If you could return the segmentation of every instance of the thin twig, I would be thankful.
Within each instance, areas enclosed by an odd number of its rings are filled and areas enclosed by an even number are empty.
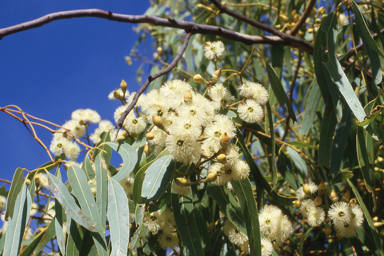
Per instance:
[[[295,36],[305,22],[306,20],[309,16],[316,2],[316,0],[310,0],[304,12],[301,16],[299,20],[293,28],[291,29],[289,34],[293,36]]]
[[[131,15],[119,14],[97,9],[80,9],[82,10],[62,11],[48,14],[34,20],[29,21],[12,26],[0,29],[0,39],[6,36],[30,29],[39,27],[57,20],[84,17],[93,17],[128,23],[143,23],[152,24],[156,26],[171,27],[185,30],[187,33],[216,35],[221,37],[240,42],[242,42],[248,45],[256,44],[287,45],[298,48],[312,54],[313,52],[313,45],[302,39],[285,34],[279,31],[280,36],[260,36],[243,34],[234,31],[211,25],[204,25],[182,20],[176,20],[172,18],[165,19],[149,15]],[[282,35],[288,36],[283,39]]]
[[[136,104],[138,100],[138,99],[141,95],[147,88],[152,81],[161,76],[168,73],[169,72],[175,67],[177,63],[181,58],[187,47],[190,37],[191,39],[192,33],[187,33],[184,39],[184,41],[181,48],[176,56],[170,64],[165,68],[154,74],[149,76],[146,81],[142,86],[137,92],[134,97],[132,101],[124,112],[121,116],[117,122],[116,127],[116,128],[118,132],[120,130],[124,121],[126,117]],[[117,138],[118,134],[119,133],[117,132],[115,140]]]
[[[264,31],[280,37],[281,39],[290,41],[294,44],[298,44],[296,47],[312,54],[313,52],[313,45],[303,39],[287,34],[276,29],[270,26],[266,25],[262,23],[249,18],[234,11],[233,11],[226,7],[216,0],[211,0],[212,3],[219,9],[221,13],[224,13],[229,15],[254,27],[258,28]]]

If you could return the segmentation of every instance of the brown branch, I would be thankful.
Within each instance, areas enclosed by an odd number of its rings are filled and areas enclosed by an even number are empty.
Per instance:
[[[286,40],[291,42],[291,46],[298,48],[307,52],[311,54],[313,53],[313,45],[303,39],[285,33],[278,30],[274,28],[257,21],[251,19],[234,11],[231,10],[220,3],[216,0],[211,0],[212,3],[218,8],[221,13],[225,13],[231,16],[252,26],[260,29],[267,32],[275,35],[279,37],[285,41]]]
[[[27,22],[1,29],[0,30],[0,39],[6,36],[16,33],[45,25],[56,20],[85,17],[94,17],[128,23],[146,23],[160,26],[176,28],[185,30],[188,34],[190,32],[194,34],[206,34],[215,35],[232,40],[244,43],[248,45],[257,44],[284,45],[289,45],[300,49],[312,54],[314,46],[302,39],[294,37],[278,31],[279,36],[255,36],[240,33],[219,27],[215,26],[198,24],[191,22],[181,20],[177,20],[170,18],[166,19],[147,15],[131,15],[119,14],[97,9],[81,9],[83,10],[78,10],[55,12]],[[285,37],[280,36],[284,34]]]
[[[168,73],[169,72],[175,67],[178,61],[179,61],[186,49],[191,36],[194,34],[190,33],[187,33],[185,37],[181,48],[178,53],[170,64],[165,68],[161,70],[153,75],[150,75],[142,86],[137,92],[134,97],[132,101],[124,112],[121,116],[117,122],[116,127],[117,131],[119,131],[122,127],[123,123],[125,119],[129,113],[137,103],[138,99],[141,95],[147,88],[152,81],[161,76]],[[117,132],[115,140],[116,139],[118,134]]]
[[[305,22],[306,20],[309,16],[316,2],[316,0],[310,0],[304,12],[295,26],[291,29],[289,34],[293,36],[295,36]]]

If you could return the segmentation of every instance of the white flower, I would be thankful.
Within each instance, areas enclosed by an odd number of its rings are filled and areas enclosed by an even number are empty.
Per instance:
[[[245,83],[241,85],[238,89],[240,90],[240,95],[246,98],[251,98],[261,105],[265,104],[268,100],[269,96],[268,92],[260,83],[256,83],[249,81],[245,81]]]
[[[179,244],[179,239],[176,232],[164,232],[159,236],[157,241],[159,242],[160,246],[163,250],[166,250],[168,248],[173,248],[178,246]]]
[[[155,211],[157,212],[152,212],[151,214],[147,215],[144,216],[143,223],[147,228],[149,232],[155,233],[159,231],[160,229],[160,224],[159,219],[160,211]]]
[[[175,122],[174,123],[169,129],[170,134],[175,135],[173,134],[177,134],[180,139],[189,140],[197,140],[200,136],[202,131],[201,124],[197,121],[185,116],[181,115],[180,117],[175,118]]]
[[[168,136],[167,137],[166,142],[166,146],[169,152],[173,157],[176,161],[186,164],[189,164],[190,162],[197,163],[200,158],[201,152],[200,144],[196,141],[183,138],[183,136],[179,134],[172,134]]]
[[[303,186],[299,188],[296,192],[296,196],[298,200],[303,200],[306,196],[303,189]],[[318,186],[313,182],[311,182],[309,183],[303,184],[309,187],[311,195],[312,194],[313,194],[318,190]]]
[[[225,50],[225,46],[224,46],[223,42],[220,41],[210,42],[209,41],[205,43],[204,50],[204,56],[208,59],[212,59],[210,60],[216,59],[222,55]]]
[[[50,224],[53,219],[54,218],[56,213],[55,214],[55,209],[53,208],[49,210],[47,210],[49,211],[42,216],[43,217],[43,221],[47,224]]]
[[[222,83],[217,83],[209,89],[208,93],[211,98],[214,102],[214,105],[215,109],[220,109],[221,107],[226,105],[229,101],[233,101],[235,99],[234,98],[227,89],[228,88],[224,87]]]
[[[40,190],[44,188],[49,189],[49,185],[48,178],[46,174],[40,172],[40,173],[35,174],[34,179],[35,179],[36,189]]]
[[[240,148],[237,146],[233,144],[231,144],[226,147],[224,152],[226,156],[227,163],[233,166],[234,165],[239,161],[240,152]]]
[[[301,202],[300,209],[304,217],[307,217],[309,211],[311,211],[311,209],[316,207],[316,205],[313,200],[310,199],[306,199]]]
[[[232,167],[232,178],[237,181],[243,180],[247,178],[249,176],[250,168],[248,164],[244,161],[242,160],[237,160],[233,165],[229,165]]]
[[[345,202],[337,202],[333,204],[332,204],[328,212],[328,216],[336,226],[342,226],[340,225],[348,224],[350,221],[352,216],[352,212],[349,204]]]
[[[176,193],[182,196],[185,196],[189,194],[190,190],[190,186],[180,186],[180,185],[176,183],[178,182],[173,182],[172,184],[172,188],[174,189]]]
[[[159,90],[160,97],[164,99],[170,107],[174,109],[181,105],[184,101],[184,96],[187,92],[192,90],[191,86],[186,82],[179,80],[175,79],[177,80],[172,80],[165,83]]]
[[[236,229],[236,227],[229,219],[225,219],[223,226],[223,233],[227,236],[228,236],[231,230]]]
[[[74,120],[88,122],[95,123],[99,123],[101,119],[99,114],[95,111],[90,109],[78,109],[72,113],[72,119]]]
[[[252,100],[246,100],[245,102],[239,105],[238,109],[239,117],[244,121],[248,123],[255,123],[261,120],[261,119],[263,115],[263,110],[262,108],[256,101]]]
[[[130,173],[126,178],[120,181],[119,182],[119,183],[122,187],[127,195],[127,196],[131,196],[133,194],[133,190],[134,178]]]
[[[322,224],[325,218],[325,214],[324,210],[320,207],[311,207],[308,212],[307,215],[309,225],[314,226],[312,227],[318,226]]]
[[[234,228],[236,229],[231,229],[228,234],[228,239],[230,242],[239,246],[247,242],[248,241],[248,237],[239,230],[240,229]]]
[[[95,129],[94,133],[90,136],[90,139],[96,144],[100,142],[101,140],[100,136],[103,132],[107,132],[113,129],[114,127],[112,123],[108,120],[103,120],[99,123],[99,127]]]
[[[64,124],[62,126],[67,129],[69,129],[74,136],[79,137],[83,137],[86,133],[86,127],[85,125],[81,125],[78,120],[72,120],[68,121]]]
[[[67,139],[62,136],[54,136],[53,140],[51,142],[50,147],[50,151],[56,156],[61,155],[63,152],[65,147],[66,149],[70,143]]]
[[[146,127],[147,124],[144,118],[142,117],[136,117],[134,112],[132,110],[128,115],[124,121],[123,125],[124,129],[131,133],[138,134],[142,132]]]
[[[278,207],[271,205],[265,205],[260,211],[259,216],[260,230],[263,234],[264,236],[268,237],[276,231],[280,226],[280,221],[282,217],[282,213],[280,209]]]
[[[222,136],[226,134],[230,139],[234,138],[236,134],[236,130],[235,126],[231,120],[226,116],[219,114],[214,117],[213,123],[212,123],[205,127],[204,136],[207,139],[203,143],[202,147],[205,154],[210,155],[215,153],[221,149],[221,142]]]
[[[79,145],[75,142],[70,142],[64,146],[64,152],[67,158],[72,161],[75,161],[78,157],[80,153],[80,149]]]
[[[273,250],[272,244],[269,240],[265,238],[261,238],[261,248],[262,256],[270,256],[272,254],[272,250]]]
[[[0,212],[2,212],[5,208],[6,202],[6,198],[4,196],[0,196]]]
[[[215,163],[211,165],[208,171],[208,173],[215,172],[217,173],[217,178],[214,182],[215,185],[219,186],[227,184],[228,182],[232,180],[233,176],[233,172],[230,166],[219,163]]]

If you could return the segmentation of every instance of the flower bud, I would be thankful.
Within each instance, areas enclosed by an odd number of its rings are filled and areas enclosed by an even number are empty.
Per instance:
[[[280,14],[279,17],[280,20],[285,23],[289,22],[289,18],[285,15],[284,14]]]
[[[307,31],[308,33],[312,34],[314,30],[312,29],[314,28],[308,28]]]
[[[371,219],[375,222],[378,222],[379,220],[380,219],[376,216]]]
[[[67,172],[70,166],[70,164],[66,163],[64,164],[64,168]]]
[[[299,21],[299,14],[295,14],[293,17],[293,21],[295,22]]]
[[[352,198],[349,202],[349,204],[354,205],[354,206],[357,205],[357,201],[356,198]]]
[[[221,163],[226,163],[227,162],[226,155],[225,154],[221,154],[217,156],[217,160]]]
[[[122,89],[123,93],[125,93],[127,88],[127,83],[124,81],[126,80],[122,80],[120,84],[120,88]]]
[[[36,188],[39,188],[41,184],[41,181],[39,176],[35,175],[34,180],[35,178],[35,184]]]
[[[25,179],[27,180],[25,181],[27,186],[29,186],[31,182],[29,179]]]
[[[211,83],[215,83],[220,79],[221,75],[221,68],[217,70],[213,73],[211,80]]]
[[[321,205],[322,201],[322,198],[319,196],[317,196],[314,201],[317,206]]]
[[[151,150],[152,150],[148,141],[145,142],[144,151],[147,156],[149,156],[151,154]]]
[[[383,226],[384,224],[383,222],[374,222],[374,226],[377,228]]]
[[[306,196],[309,197],[311,196],[311,192],[310,187],[305,184],[303,186],[303,190]]]
[[[346,193],[343,194],[341,201],[348,202],[349,202],[350,198],[350,193],[348,188],[346,192]]]
[[[378,162],[381,163],[384,161],[384,158],[380,156],[378,156],[377,159]]]
[[[329,224],[326,224],[324,228],[323,227],[323,231],[327,237],[328,236],[331,235],[332,231],[332,230]]]
[[[226,132],[225,131],[221,138],[221,141],[226,144],[227,143],[229,143],[230,139],[230,138]]]
[[[154,138],[154,134],[150,132],[146,133],[146,138],[149,140],[153,140]]]
[[[185,93],[184,97],[184,101],[186,102],[190,102],[192,99],[192,94],[189,90]]]
[[[181,186],[186,186],[188,182],[188,180],[184,177],[180,177],[176,178],[177,183]]]
[[[337,194],[333,189],[330,195],[330,197],[333,203],[338,202],[339,198]]]
[[[216,181],[218,175],[217,172],[210,172],[207,177],[207,181],[209,182],[213,182]]]
[[[301,201],[300,200],[296,200],[292,202],[293,206],[298,207],[300,207]]]
[[[164,131],[168,133],[165,128],[162,122],[161,117],[157,116],[158,115],[153,115],[153,123],[159,128]]]
[[[115,139],[120,142],[125,140],[126,138],[126,136],[122,135],[120,135]]]
[[[163,50],[162,49],[159,45],[159,47],[157,49],[158,54],[161,55]]]
[[[200,74],[197,74],[193,76],[193,80],[196,84],[197,83],[205,84],[206,82]]]
[[[114,98],[120,100],[122,100],[123,99],[119,92],[118,91],[114,91]]]

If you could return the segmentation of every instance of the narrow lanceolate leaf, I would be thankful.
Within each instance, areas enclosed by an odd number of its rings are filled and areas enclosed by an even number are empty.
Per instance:
[[[379,57],[379,55],[384,57],[378,46],[373,39],[365,21],[354,0],[350,1],[351,10],[355,15],[355,19],[358,32],[360,38],[361,38],[364,47],[369,57],[372,68],[372,77],[375,84],[381,83],[382,79],[381,67]]]
[[[285,205],[291,205],[294,200],[293,198],[284,197],[279,195],[274,191],[272,189],[259,169],[251,155],[248,148],[245,144],[244,142],[244,138],[239,128],[237,128],[237,133],[236,137],[238,138],[238,144],[244,154],[245,159],[249,166],[250,166],[251,172],[251,173],[254,177],[256,183],[256,187],[265,189],[270,196],[279,203]]]
[[[347,179],[351,179],[354,176],[352,171],[341,171],[332,179],[331,184],[331,185],[335,185],[335,184],[343,182],[347,180]]]
[[[35,250],[34,251],[34,255],[35,255],[42,251],[46,245],[47,245],[49,241],[55,237],[55,222],[53,221],[52,220],[46,229],[44,234],[41,239],[37,245]]]
[[[91,161],[89,156],[88,154],[85,158],[84,163],[83,161],[82,169],[84,170],[88,177],[88,179],[94,179],[95,177],[95,173],[93,169]]]
[[[324,166],[328,168],[330,167],[331,153],[333,134],[334,136],[334,130],[337,122],[335,112],[335,106],[329,106],[333,104],[332,103],[330,99],[329,99],[326,105],[325,111],[324,112],[323,121],[321,125],[320,138],[319,151],[318,156],[319,166]]]
[[[28,221],[31,209],[32,203],[32,199],[30,194],[27,188],[25,183],[23,183],[14,203],[14,207],[13,216],[8,222],[4,248],[4,255],[11,256],[15,255],[16,256],[18,255],[20,248],[26,225]]]
[[[223,186],[217,186],[211,183],[207,183],[207,194],[218,203],[222,211],[227,217],[239,230],[245,234],[247,234],[247,231],[244,220],[241,210],[240,205],[230,191]]]
[[[78,256],[81,249],[84,242],[83,240],[84,234],[83,229],[73,220],[68,220],[68,223],[70,223],[69,231],[68,236],[66,248],[66,256]]]
[[[93,152],[93,159],[95,159],[97,155],[101,152],[103,156],[106,161],[107,166],[109,166],[110,161],[112,152],[112,150],[109,144],[107,143],[111,141],[110,138],[110,133],[108,132],[104,132],[100,135],[101,141],[96,145],[97,147]]]
[[[19,256],[27,256],[32,255],[33,252],[36,247],[41,240],[44,235],[46,231],[46,229],[42,230],[41,230],[39,234],[37,234],[32,242],[25,248],[24,249]]]
[[[364,203],[364,202],[359,193],[357,189],[354,185],[350,180],[347,180],[349,185],[350,185],[358,201],[360,206],[362,209],[369,226],[371,232],[375,242],[377,248],[382,256],[384,255],[383,246],[383,242],[377,232],[375,227],[371,216],[367,208]]]
[[[360,123],[365,117],[365,113],[363,108],[345,74],[337,58],[335,50],[335,46],[337,33],[337,18],[335,13],[331,13],[327,19],[327,25],[324,30],[326,31],[327,35],[328,61],[323,63],[327,70],[333,83],[337,86],[341,94],[344,98],[346,102]]]
[[[350,128],[351,128],[352,124],[352,120],[353,116],[351,110],[347,107],[349,106],[344,106],[343,109],[343,113],[341,121],[337,123],[336,128],[335,134],[332,146],[332,149],[331,162],[329,174],[333,174],[337,173],[340,169],[343,154],[344,150],[347,140]]]
[[[127,251],[129,239],[129,209],[128,200],[123,188],[122,188],[118,182],[113,179],[108,179],[108,203],[107,214],[109,222],[112,246],[112,250],[111,255],[127,255]]]
[[[48,172],[49,184],[50,188],[52,192],[55,197],[63,207],[68,216],[87,229],[94,232],[104,232],[104,229],[93,220],[92,220],[79,208],[64,184],[60,180]]]
[[[362,171],[362,174],[365,181],[366,186],[369,192],[374,192],[374,175],[372,171],[373,169],[373,159],[368,156],[373,156],[373,154],[368,146],[369,146],[367,142],[368,137],[368,133],[360,127],[358,127],[358,130],[356,138],[357,153],[357,157],[359,165]]]
[[[82,210],[85,215],[90,217],[90,218],[101,226],[101,220],[98,213],[97,208],[94,197],[88,184],[86,175],[78,166],[71,165],[67,172],[68,180],[71,185],[74,194],[78,200]]]
[[[202,223],[197,223],[194,215],[193,210],[192,194],[191,190],[187,196],[181,196],[172,189],[172,204],[174,216],[175,216],[176,224],[178,230],[185,249],[186,251],[186,255],[204,255],[204,252],[201,243],[199,239],[199,233],[197,225],[202,225]]]
[[[92,232],[92,238],[96,247],[97,255],[103,256],[107,256],[109,255],[108,250],[108,246],[103,232],[98,233]],[[112,254],[115,255],[120,255],[118,254]]]
[[[142,188],[141,196],[146,199],[146,201],[156,200],[160,198],[164,192],[171,181],[174,169],[174,163],[172,160],[172,155],[164,156],[158,159],[146,170]]]
[[[105,144],[109,145],[113,150],[114,150],[118,152],[122,158],[123,162],[123,165],[121,169],[116,175],[112,177],[114,180],[119,181],[123,179],[132,172],[136,164],[137,160],[137,156],[136,151],[133,147],[128,144],[124,143],[113,142],[109,142]]]
[[[5,214],[5,220],[7,220],[9,216],[12,217],[13,215],[16,199],[22,187],[24,179],[23,169],[21,168],[17,168],[14,174],[10,190],[8,194],[6,211]]]
[[[293,121],[296,121],[296,117],[292,107],[292,105],[287,95],[284,90],[280,80],[271,66],[265,61],[265,65],[267,70],[271,86],[275,95],[278,100],[280,105],[284,108],[284,104],[288,110],[289,115]]]
[[[96,201],[97,207],[101,222],[102,227],[105,229],[106,227],[106,220],[107,198],[107,175],[106,164],[103,156],[99,154],[96,158],[95,162],[96,176],[97,185],[96,186],[97,190],[96,195]]]
[[[240,181],[236,181],[232,180],[231,182],[234,190],[240,202],[241,209],[244,219],[247,230],[248,237],[250,246],[250,255],[261,256],[261,243],[259,223],[258,215],[258,211],[255,199],[253,195],[252,186],[248,178],[244,180]]]
[[[270,104],[267,102],[266,106],[268,118],[269,127],[271,139],[271,142],[272,146],[270,150],[271,154],[270,162],[271,162],[270,168],[272,169],[272,175],[273,187],[275,187],[277,183],[278,178],[277,175],[277,171],[275,162],[276,160],[275,153],[276,145],[275,140],[275,136],[274,125],[272,119],[272,114]]]
[[[319,87],[317,83],[317,81],[315,81],[312,86],[311,90],[308,97],[307,103],[306,105],[301,128],[300,133],[304,136],[308,135],[308,133],[313,123],[315,117],[316,111],[316,109],[319,103],[321,95],[321,92]]]

